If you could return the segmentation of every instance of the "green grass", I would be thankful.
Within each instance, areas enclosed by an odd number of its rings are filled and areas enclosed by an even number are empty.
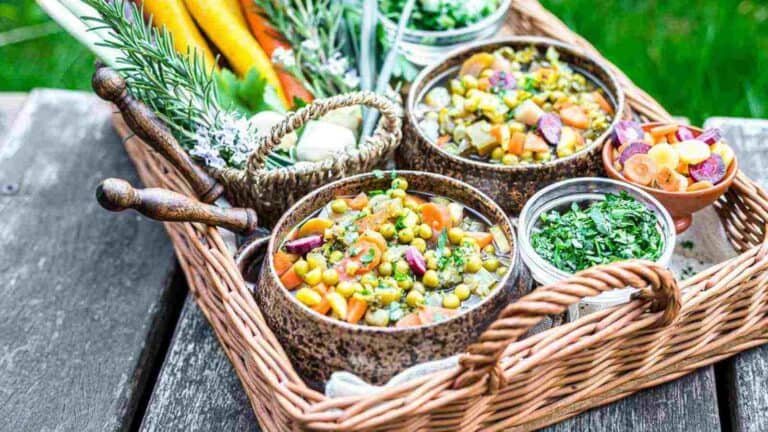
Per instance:
[[[673,114],[687,116],[695,123],[700,123],[707,117],[716,115],[756,117],[768,117],[768,8],[764,1],[668,0],[542,0],[545,5],[589,40],[638,84],[656,98]],[[62,32],[31,41],[0,47],[0,91],[26,91],[36,87],[88,89],[94,58],[72,38]],[[37,23],[46,22],[47,18],[32,0],[0,0],[0,32]]]

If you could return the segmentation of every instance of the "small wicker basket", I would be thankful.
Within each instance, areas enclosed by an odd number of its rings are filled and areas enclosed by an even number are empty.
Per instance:
[[[530,430],[557,422],[581,412],[676,378],[749,348],[768,342],[768,193],[740,173],[731,188],[715,205],[732,245],[741,254],[678,284],[669,271],[647,262],[632,261],[586,270],[563,282],[540,288],[508,307],[451,370],[435,373],[372,395],[331,399],[313,390],[300,379],[265,321],[216,228],[190,223],[166,224],[191,290],[237,372],[263,429],[271,431],[343,431],[402,430],[465,431]],[[639,296],[631,302],[519,340],[522,335],[546,315],[559,313],[581,298],[630,284],[641,289]],[[572,32],[534,0],[513,1],[509,30],[558,38],[595,53],[588,43]],[[179,171],[137,139],[128,139],[125,145],[144,183],[192,195],[197,190],[184,181]],[[631,108],[647,119],[665,121],[670,116],[646,94],[635,87],[624,75],[620,74]]]

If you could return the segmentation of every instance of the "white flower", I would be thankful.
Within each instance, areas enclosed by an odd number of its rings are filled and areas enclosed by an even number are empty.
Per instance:
[[[317,39],[311,38],[313,39],[307,39],[301,42],[301,47],[306,50],[312,52],[319,50],[320,46],[319,42]]]
[[[342,76],[347,71],[348,67],[348,60],[344,57],[342,57],[340,53],[336,52],[328,61],[325,66],[328,72],[333,75]]]
[[[357,76],[357,72],[354,70],[349,70],[344,74],[343,81],[349,88],[354,89],[358,88],[360,81],[359,77]]]
[[[277,47],[272,54],[271,60],[275,63],[285,68],[289,68],[294,67],[296,63],[294,53],[292,49],[286,49],[282,47]]]

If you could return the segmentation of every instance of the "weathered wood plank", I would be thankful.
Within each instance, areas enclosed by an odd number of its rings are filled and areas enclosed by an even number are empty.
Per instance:
[[[630,431],[635,432],[664,432],[720,431],[721,427],[719,417],[714,372],[710,366],[699,370],[678,380],[645,390],[613,403],[587,412],[546,429],[550,432],[573,432],[582,431],[599,432],[603,431],[608,432]]]
[[[90,94],[48,90],[32,92],[0,150],[0,352],[0,431],[40,431],[49,430],[108,431],[128,429],[157,357],[157,341],[163,337],[163,328],[168,328],[169,302],[173,295],[169,282],[176,266],[172,249],[161,225],[132,214],[118,217],[101,209],[92,195],[99,180],[110,174],[135,181],[135,172],[110,125],[110,109]]]
[[[718,372],[722,372],[722,376],[718,376],[722,388],[727,392],[720,397],[726,398],[724,404],[727,411],[723,415],[729,419],[730,429],[735,432],[762,432],[768,430],[768,394],[766,390],[768,383],[768,347],[764,346],[740,354],[721,363]],[[764,186],[768,186],[768,148],[765,144],[768,140],[768,120],[724,118],[711,118],[706,123],[706,127],[720,127],[726,138],[733,146],[739,158],[740,168],[750,177]]]
[[[211,430],[232,431],[260,431],[258,425],[241,384],[231,364],[219,345],[212,329],[190,295],[186,303],[170,348],[145,415],[141,431],[207,431]]]
[[[4,93],[0,93],[0,145],[2,145],[3,139],[13,120],[20,110],[27,96],[25,93],[2,92]]]

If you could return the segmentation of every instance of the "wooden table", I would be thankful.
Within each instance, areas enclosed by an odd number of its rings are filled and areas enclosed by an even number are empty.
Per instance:
[[[133,168],[109,122],[110,109],[90,94],[40,89],[25,97],[0,95],[0,352],[0,431],[100,431],[123,430],[160,431],[259,431],[258,425],[243,391],[216,338],[187,292],[162,225],[132,213],[112,215],[98,207],[92,192],[100,180],[113,175],[137,182]],[[680,379],[584,414],[553,427],[550,431],[768,431],[768,348],[758,348]],[[721,126],[737,149],[744,171],[768,185],[768,175],[764,163],[768,147],[761,145],[768,136],[768,121],[711,118],[709,123]]]

